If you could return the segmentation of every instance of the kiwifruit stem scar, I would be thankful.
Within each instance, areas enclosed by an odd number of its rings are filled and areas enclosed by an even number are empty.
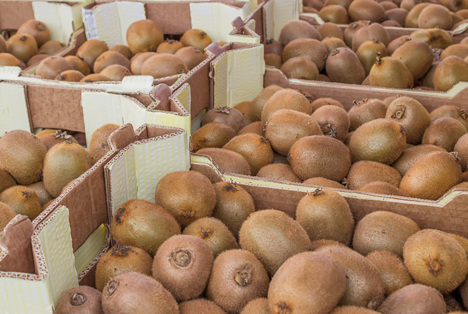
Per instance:
[[[119,208],[116,213],[115,216],[115,222],[116,220],[117,224],[120,224],[122,221],[122,217],[125,211],[125,208]]]
[[[112,248],[112,251],[111,255],[113,256],[122,257],[128,256],[128,253],[132,251],[131,247],[126,246],[122,246],[117,243],[117,245]]]
[[[337,134],[335,127],[334,129],[331,124],[327,124],[327,125],[322,127],[322,131],[325,136],[330,136],[328,137],[336,138],[336,134]]]
[[[233,182],[230,182],[228,183],[224,186],[223,186],[222,190],[225,191],[236,192],[238,190],[237,187],[237,183]]]
[[[339,54],[340,52],[340,50],[338,49],[336,49],[331,52],[331,56],[334,56]]]
[[[317,188],[313,193],[312,196],[315,197],[320,195],[324,195],[325,193],[321,188]]]
[[[381,54],[382,53],[378,52],[376,54],[376,64],[379,65],[381,64]]]
[[[31,192],[27,191],[22,191],[21,193],[24,198],[29,199],[27,198],[31,197]]]
[[[224,107],[219,107],[215,109],[215,112],[220,113],[227,114],[229,115],[231,111],[231,108],[226,106],[222,106]]]
[[[183,219],[187,219],[191,218],[195,216],[195,211],[193,211],[192,207],[189,207],[189,209],[181,209],[182,213],[180,215]]]
[[[277,312],[275,313],[282,314],[288,314],[292,313],[292,309],[290,308],[286,302],[280,302],[276,304],[277,308]]]
[[[407,108],[403,106],[399,106],[396,111],[392,114],[391,118],[394,119],[401,120],[404,116],[406,109]]]
[[[23,35],[24,36],[22,36],[18,39],[21,41],[26,41],[27,39],[27,37]]]
[[[79,293],[75,293],[71,296],[70,300],[70,304],[73,306],[80,306],[86,302],[87,300],[86,296],[83,294]]]
[[[214,231],[213,228],[207,228],[205,229],[204,227],[200,227],[199,234],[201,235],[202,239],[205,239],[210,236],[213,232]]]
[[[465,121],[468,117],[468,116],[465,110],[461,109],[463,110],[460,110],[460,115]]]
[[[253,278],[253,273],[251,267],[249,263],[245,263],[243,266],[236,270],[236,272],[234,276],[234,279],[238,285],[243,287],[248,285],[252,282]]]
[[[183,249],[179,249],[173,254],[172,259],[175,264],[180,267],[186,267],[190,265],[192,260],[192,254],[188,251]]]
[[[36,22],[36,29],[40,31],[42,31],[46,30],[46,28],[42,23],[38,22],[37,24]]]
[[[113,279],[109,281],[106,287],[107,291],[109,296],[112,296],[114,294],[118,287],[120,283],[120,282],[114,279]]]
[[[449,154],[453,157],[454,157],[457,162],[460,162],[461,160],[461,159],[458,154],[458,152],[450,152]]]
[[[445,264],[443,260],[439,259],[433,259],[430,255],[429,258],[426,262],[427,268],[428,266],[428,271],[432,276],[437,277],[438,273],[440,273],[441,272],[443,267]]]
[[[207,35],[205,32],[201,32],[200,35],[202,39]]]

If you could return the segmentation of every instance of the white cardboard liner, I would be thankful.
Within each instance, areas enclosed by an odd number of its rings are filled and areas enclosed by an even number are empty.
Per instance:
[[[302,0],[271,0],[264,4],[264,30],[266,39],[274,39],[278,41],[281,30],[285,24],[292,20],[296,20],[299,19],[299,13],[302,7]]]
[[[26,86],[27,85],[13,82],[0,82],[0,134],[16,129],[19,129],[27,131],[31,131],[31,127],[29,119],[28,109],[26,99]]]

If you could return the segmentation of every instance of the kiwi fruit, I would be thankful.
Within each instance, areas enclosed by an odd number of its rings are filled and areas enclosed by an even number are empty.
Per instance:
[[[337,139],[343,142],[345,141],[347,137],[350,124],[350,120],[348,115],[346,111],[340,107],[334,106],[322,106],[313,112],[312,116],[311,114],[312,119],[316,120],[320,127],[324,135]]]
[[[258,298],[251,301],[244,307],[240,313],[241,314],[271,314],[269,307],[268,300],[267,298]]]
[[[388,32],[385,27],[381,25],[376,23],[366,25],[355,32],[353,37],[352,44],[352,50],[355,51],[359,50],[360,45],[367,41],[377,40],[382,43],[386,46],[390,43],[390,36]],[[360,0],[357,2],[364,1],[371,1],[369,0]]]
[[[385,21],[385,12],[382,6],[376,2],[369,0],[354,0],[350,5],[348,9],[349,15],[352,21],[367,20],[379,23]]]
[[[206,55],[196,48],[192,47],[186,47],[179,49],[175,54],[175,56],[178,56],[187,66],[189,71],[190,71],[200,64],[200,63],[206,59]]]
[[[73,70],[73,67],[65,58],[56,56],[52,56],[44,59],[38,65],[36,70],[36,74],[44,79],[49,79],[53,80],[63,72],[69,70]]]
[[[396,7],[385,11],[385,16],[386,22],[388,22],[392,21],[397,22],[400,26],[398,27],[404,27],[405,25],[405,21],[408,14],[408,11],[401,8]],[[391,3],[393,2],[387,1],[383,2],[386,3]]]
[[[87,286],[79,286],[69,290],[64,294],[62,296],[58,302],[54,312],[57,314],[99,314],[103,313],[101,301],[101,292],[91,287]]]
[[[401,191],[396,187],[395,186],[390,184],[390,183],[378,181],[374,181],[372,182],[371,182],[361,186],[358,190],[362,192],[367,192],[369,193],[380,194],[398,196],[407,196],[406,194]]]
[[[452,38],[451,34],[444,30],[439,28],[433,28],[431,29],[427,29],[431,37],[429,42],[428,44],[433,47],[431,48],[438,49],[444,49],[451,45],[452,43]]]
[[[83,60],[76,56],[66,56],[65,59],[72,65],[73,69],[78,71],[82,73],[85,77],[86,76],[90,74],[90,69],[86,62],[83,61]]]
[[[109,78],[101,74],[90,74],[81,79],[80,82],[89,83],[107,81],[113,81]]]
[[[132,58],[131,63],[131,72],[135,75],[142,75],[142,67],[145,61],[151,57],[156,55],[156,53],[152,52],[144,52],[142,53],[137,54]]]
[[[109,281],[102,293],[102,304],[104,313],[123,314],[127,313],[138,314],[145,314],[149,313],[160,314],[179,314],[179,310],[177,302],[171,294],[162,284],[150,277],[137,273],[132,272],[123,274],[116,277]]]
[[[326,0],[321,2],[324,2],[324,6],[333,5],[338,5],[343,6],[347,11],[352,1],[353,0]]]
[[[8,224],[14,217],[15,219],[16,214],[8,205],[2,202],[0,202],[0,234]],[[1,192],[0,194],[1,196]]]
[[[262,210],[252,213],[249,217],[242,225],[239,233],[240,245],[242,249],[249,251],[255,255],[264,265],[270,276],[273,276],[282,264],[289,258],[294,255],[308,250],[310,244],[310,240],[307,234],[300,224],[283,212],[275,210]]]
[[[387,55],[390,56],[394,53],[394,51],[403,45],[407,42],[412,40],[410,36],[406,35],[403,35],[391,41],[386,48],[387,50]]]
[[[17,185],[19,186],[14,186],[7,189],[0,194],[0,202],[10,207],[16,214],[23,215],[27,216],[30,220],[34,220],[41,212],[41,204],[38,196],[35,191],[25,186],[21,186]]]
[[[60,74],[54,79],[60,81],[75,82],[79,82],[85,77],[81,72],[74,70],[68,70],[60,73]]]
[[[317,80],[319,72],[315,63],[312,61],[304,57],[294,57],[287,60],[284,64],[280,66],[281,71],[285,74],[287,78],[292,79]]]
[[[304,185],[321,187],[332,188],[342,189],[346,189],[346,187],[339,183],[335,181],[331,180],[321,177],[315,177],[306,180],[302,182]]]
[[[95,60],[93,71],[97,74],[100,74],[103,70],[109,66],[116,64],[121,65],[128,69],[129,71],[131,68],[131,63],[126,57],[119,53],[114,51],[107,51],[103,53]]]
[[[216,193],[209,179],[200,173],[195,171],[177,171],[165,175],[159,182],[156,188],[155,195],[155,203],[168,211],[177,221],[183,228],[198,219],[212,215],[216,202]]]
[[[461,109],[458,107],[451,105],[444,105],[434,110],[430,113],[431,121],[434,121],[440,118],[445,117],[450,117],[455,119],[462,123],[468,131],[468,116],[467,112],[463,109]]]
[[[237,104],[232,108],[235,109],[242,113],[243,116],[246,124],[246,126],[254,122],[252,118],[251,117],[251,110],[252,102],[250,101],[244,101]]]
[[[27,34],[33,36],[36,41],[38,47],[40,47],[50,39],[50,31],[46,24],[42,22],[35,20],[29,20],[25,22],[17,29],[17,34]]]
[[[344,267],[338,261],[331,257],[323,254],[312,252],[304,252],[296,255],[290,258],[281,266],[272,279],[268,293],[268,301],[270,309],[272,313],[329,313],[338,303],[345,292],[347,283],[346,275]],[[320,289],[316,288],[320,285]]]
[[[303,181],[297,177],[292,170],[291,166],[286,164],[276,163],[277,164],[272,164],[264,166],[260,170],[257,174],[257,177],[278,181],[284,181],[300,183]]]
[[[346,24],[349,22],[349,18],[348,13],[345,8],[339,5],[328,5],[319,11],[319,15],[324,22],[328,22],[336,24]]]
[[[347,176],[348,188],[352,190],[359,190],[363,186],[369,183],[378,181],[385,182],[398,188],[401,180],[401,176],[398,171],[391,167],[387,165],[377,162],[365,160],[356,162],[352,165]]]
[[[261,114],[261,119],[262,125],[266,125],[270,118],[272,114],[282,109],[286,109],[293,110],[307,114],[312,114],[312,108],[311,104],[307,98],[302,94],[298,91],[291,89],[284,89],[277,92],[269,98],[265,105]]]
[[[208,34],[203,31],[199,29],[191,29],[187,31],[186,31],[181,38],[180,41],[183,45],[193,47],[197,49],[201,52],[204,52],[205,48],[212,43],[210,36],[208,36]]]
[[[403,27],[398,22],[391,20],[387,20],[381,23],[382,26],[395,27]]]
[[[197,154],[209,156],[217,165],[222,172],[230,173],[234,173],[244,175],[250,175],[251,173],[250,166],[246,159],[240,154],[236,152],[230,150],[219,148],[204,148],[197,151]]]
[[[390,1],[384,1],[379,3],[384,9],[385,13],[386,12],[393,9],[399,8],[394,2]],[[385,14],[385,18],[387,21],[387,17]]]
[[[450,89],[460,81],[468,81],[468,63],[462,59],[456,56],[449,56],[440,62],[434,74],[433,80],[434,84],[434,89],[438,91],[446,91]]]
[[[421,78],[428,72],[432,65],[433,61],[433,55],[431,47],[427,44],[423,42],[419,41],[409,41],[395,50],[396,51],[392,54],[392,58],[398,59],[408,68],[412,75],[415,80],[417,80]]]
[[[288,160],[294,172],[300,179],[305,180],[315,177],[322,177],[331,180],[341,182],[348,172],[351,165],[351,160],[349,150],[341,141],[327,136],[308,136],[299,140],[292,146],[288,156]]]
[[[282,109],[272,114],[267,123],[265,131],[265,137],[269,139],[271,146],[275,152],[283,155],[287,155],[291,147],[297,140],[306,136],[317,135],[323,135],[319,124],[316,119],[308,114],[288,109]]]
[[[109,47],[103,42],[99,40],[95,39],[90,39],[92,40],[88,40],[79,47],[76,54],[77,57],[85,62],[91,70],[94,69],[94,64],[97,58],[103,53],[109,50]]]
[[[412,88],[414,84],[414,80],[412,75],[409,69],[399,60],[395,58],[389,57],[385,57],[381,58],[377,53],[377,60],[370,70],[369,77],[370,82],[372,86],[388,87],[393,88]]]
[[[22,69],[26,68],[25,67],[24,63],[11,54],[9,53],[0,53],[0,67],[3,66],[17,66],[21,68]]]
[[[419,28],[419,24],[418,20],[422,10],[432,4],[428,2],[421,2],[416,4],[413,8],[407,11],[408,12],[407,14],[403,25],[408,28]]]
[[[468,257],[468,239],[455,234],[449,233],[447,233],[450,237],[454,238],[463,248],[465,252],[467,255]]]
[[[188,73],[189,71],[185,63],[178,56],[170,54],[157,54],[152,56],[145,61],[141,69],[142,75],[148,75],[152,76],[156,79],[171,76]]]
[[[424,136],[422,140],[422,144],[431,144],[443,148],[449,152],[453,151],[455,145],[461,136],[462,137],[467,132],[465,128],[462,123],[455,119],[450,117],[443,117],[433,121],[430,125],[429,125],[424,133]]]
[[[433,63],[431,67],[424,77],[421,80],[421,86],[426,87],[428,87],[434,89],[434,84],[433,80],[435,72],[439,64],[439,62],[435,63]]]
[[[299,223],[306,231],[311,241],[327,239],[337,241],[346,245],[350,244],[354,227],[354,220],[350,209],[345,199],[338,193],[332,190],[326,189],[318,189],[313,192],[303,197],[298,204],[296,214],[296,219]]]
[[[444,300],[446,304],[447,313],[456,312],[453,314],[466,314],[466,312],[463,312],[463,307],[459,301],[453,296],[449,294],[444,296]]]
[[[315,251],[319,249],[320,248],[327,246],[335,246],[348,248],[347,246],[339,242],[332,240],[327,239],[323,239],[321,240],[317,240],[312,242],[311,244],[310,251]]]
[[[280,42],[273,39],[269,39],[265,41],[264,46],[264,54],[275,54],[281,56],[282,56],[283,52],[283,46]]]
[[[362,65],[358,57],[351,49],[347,48],[337,48],[329,54],[326,63],[326,69],[328,77],[334,82],[353,84],[361,84],[366,76],[366,71]]]
[[[265,88],[252,100],[251,109],[251,119],[254,121],[260,121],[263,109],[268,100],[278,91],[282,90],[284,88],[274,85],[272,85]]]
[[[249,193],[235,183],[231,182],[219,182],[213,185],[217,196],[217,202],[213,214],[214,217],[220,220],[224,223],[237,240],[243,222],[255,211],[255,207],[254,202]]]
[[[18,184],[27,185],[40,181],[40,176],[43,168],[43,164],[47,149],[43,143],[35,136],[29,132],[21,130],[15,130],[5,133],[0,139],[0,167],[10,174]]]
[[[219,107],[208,111],[203,120],[202,124],[203,126],[210,123],[215,122],[219,122],[224,123],[230,126],[237,134],[245,125],[245,120],[241,112],[235,109],[228,107]]]
[[[327,49],[328,53],[330,53],[334,50],[341,47],[347,47],[343,40],[335,37],[332,37],[328,36],[330,37],[326,37],[322,40],[322,44],[324,44]]]
[[[466,254],[463,248],[456,240],[445,233],[437,230],[429,229],[425,229],[411,236],[405,243],[403,252],[404,260],[409,272],[416,282],[435,288],[443,294],[446,294],[451,292],[463,283],[465,277],[468,272],[468,263]]]
[[[0,37],[0,53],[4,53],[7,52],[7,43],[3,36],[1,34]]]
[[[16,182],[12,176],[5,170],[1,168],[0,169],[0,193],[9,188],[13,186],[16,186]]]
[[[343,109],[344,109],[344,106],[338,101],[331,98],[318,98],[311,103],[312,108],[312,112],[314,112],[319,108],[323,106],[330,105],[337,106]]]
[[[41,46],[38,51],[38,54],[50,55],[54,55],[56,53],[61,49],[65,46],[64,45],[58,41],[54,40],[50,40],[52,41],[48,41]]]
[[[453,186],[461,182],[462,172],[456,157],[449,153],[444,151],[438,151],[427,154],[420,159],[405,173],[400,184],[400,189],[411,197],[433,200],[437,200],[447,192]]]
[[[180,314],[197,314],[201,313],[220,314],[226,314],[221,307],[220,307],[213,302],[209,300],[199,298],[201,299],[197,299],[183,302],[179,304],[179,308]]]
[[[344,40],[343,33],[343,32],[340,27],[333,23],[326,22],[326,23],[320,25],[316,28],[320,34],[323,40],[324,38],[331,36],[329,37],[334,37],[339,39]]]
[[[268,66],[274,67],[278,69],[281,69],[282,65],[283,65],[282,58],[280,55],[274,54],[270,53],[272,54],[266,54],[264,55],[265,65]],[[282,71],[285,73],[286,73],[284,70]],[[309,60],[309,61],[313,63],[313,62]]]
[[[403,287],[391,294],[382,304],[378,309],[379,313],[386,314],[410,314],[423,313],[427,314],[446,313],[446,307],[443,296],[436,289],[420,284],[414,284]]]
[[[359,306],[370,309],[376,310],[384,299],[385,289],[384,283],[378,269],[364,257],[358,253],[346,247],[330,246],[324,246],[315,251],[331,257],[332,257],[344,267],[347,280],[346,289],[338,304],[341,305],[350,305]]]
[[[153,259],[147,252],[139,248],[130,246],[122,246],[118,244],[113,247],[101,257],[96,266],[96,288],[102,292],[108,282],[113,278],[124,273],[135,272],[149,276],[151,276],[151,271]]]
[[[258,298],[267,296],[270,280],[263,264],[259,261],[255,255],[248,251],[244,250],[231,250],[222,253],[215,259],[206,291],[207,298],[213,301],[228,313],[238,313],[251,301]]]
[[[46,189],[44,184],[43,181],[42,181],[35,183],[28,186],[28,188],[32,189],[35,192],[39,199],[41,206],[53,199]]]
[[[122,245],[136,247],[144,250],[153,256],[161,245],[169,238],[180,233],[180,228],[176,220],[162,207],[150,202],[143,200],[129,200],[120,206],[113,216],[111,224],[111,232],[115,241]]]
[[[450,46],[443,50],[440,56],[442,60],[450,56],[457,56],[463,59],[465,59],[468,55],[468,45],[460,44],[454,44]]]
[[[344,31],[343,34],[344,40],[347,46],[351,48],[352,47],[352,43],[354,36],[354,35],[358,30],[362,28],[368,24],[368,21],[358,21],[350,24],[347,27]]]
[[[232,127],[225,123],[219,122],[211,122],[203,126],[192,135],[193,147],[194,151],[205,148],[220,148],[222,147],[233,138],[236,136],[236,131]]]
[[[131,50],[128,46],[119,44],[117,45],[115,45],[108,50],[113,51],[114,51],[119,53],[126,57],[126,58],[130,60],[133,56],[133,54]]]
[[[141,52],[146,52],[150,51],[155,52],[160,44],[164,41],[164,35],[160,27],[154,21],[147,19],[132,23],[128,29],[126,35],[126,39],[129,47],[133,54]]]
[[[362,307],[352,306],[341,306],[336,308],[331,312],[328,314],[378,314],[378,312],[368,309]]]
[[[158,250],[154,258],[152,269],[152,276],[158,281],[163,284],[165,288],[169,290],[178,302],[185,301],[199,297],[204,291],[209,279],[211,268],[213,264],[213,254],[208,244],[200,238],[189,235],[178,235],[170,238],[163,243]]]
[[[431,4],[423,9],[419,15],[418,20],[418,27],[423,29],[438,28],[446,30],[450,30],[452,27],[452,18],[448,9],[444,6],[435,4]]]
[[[305,0],[304,2],[303,0],[303,5],[307,7],[313,8],[317,10],[323,9],[324,3],[321,2],[323,1],[317,0]]]
[[[122,81],[124,77],[129,76],[133,75],[132,74],[129,69],[121,65],[117,64],[114,64],[107,67],[99,73],[109,78],[113,81]]]
[[[105,124],[99,128],[95,131],[93,133],[90,140],[89,147],[89,153],[92,166],[96,163],[110,151],[110,148],[108,143],[108,139],[111,134],[119,128],[119,126],[115,124]]]
[[[36,136],[36,137],[40,139],[43,136],[50,134],[55,134],[57,131],[57,129],[43,129],[37,133]]]
[[[458,140],[454,147],[453,151],[457,153],[458,158],[460,159],[459,162],[462,168],[462,172],[467,170],[468,162],[468,145],[467,141],[468,139],[468,135],[466,134],[462,136],[458,139]],[[0,190],[1,192],[1,188],[0,186]],[[0,172],[1,174],[1,169]]]
[[[350,131],[354,131],[359,128],[363,124],[369,122],[376,119],[385,118],[387,110],[387,106],[380,100],[376,99],[364,99],[360,101],[354,101],[354,106],[349,110],[348,114],[350,123],[349,128]]]
[[[358,58],[365,70],[366,75],[368,75],[370,71],[376,60],[376,53],[380,53],[382,57],[387,56],[387,50],[384,44],[378,41],[367,41],[362,43],[358,49],[357,48],[356,54]]]
[[[257,121],[247,125],[238,132],[237,135],[247,134],[248,133],[252,133],[257,134],[261,136],[265,136],[264,128],[262,125],[261,121]]]
[[[34,37],[28,34],[24,33],[22,34],[16,34],[9,38],[7,42],[7,52],[11,54],[17,58],[25,63],[27,63],[32,57],[38,53],[38,49],[36,41]]]
[[[296,57],[303,57],[308,59],[314,62],[319,72],[323,70],[325,66],[325,58],[328,53],[328,51],[324,44],[317,40],[308,38],[300,38],[292,41],[287,45],[285,47],[283,51],[283,62],[286,64],[289,59]]]
[[[168,39],[170,40],[166,40],[159,45],[156,51],[158,53],[167,53],[174,54],[179,50],[185,47],[183,44],[176,40]]]
[[[307,22],[300,20],[291,20],[282,27],[279,37],[279,41],[283,46],[287,46],[291,42],[297,39],[303,38],[306,39],[312,39],[323,40],[318,30]]]

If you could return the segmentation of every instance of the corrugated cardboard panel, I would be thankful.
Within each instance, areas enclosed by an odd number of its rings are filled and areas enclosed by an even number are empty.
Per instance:
[[[95,257],[98,256],[106,242],[106,229],[104,225],[101,225],[87,240],[79,249],[75,251],[74,255],[75,261],[75,267],[78,274],[82,273]]]
[[[299,12],[300,6],[302,1],[296,0],[273,0],[274,4],[273,12],[274,16],[273,18],[274,28],[274,39],[278,41],[281,30],[285,24],[292,20],[296,20],[299,19]]]
[[[9,82],[0,82],[0,134],[16,129],[19,129],[27,131],[31,131],[27,104],[26,99],[26,86],[22,84]]]
[[[49,292],[47,282],[43,281],[36,281],[22,280],[15,278],[0,277],[0,314],[10,314],[14,313],[29,314],[53,314],[52,308],[53,304]]]

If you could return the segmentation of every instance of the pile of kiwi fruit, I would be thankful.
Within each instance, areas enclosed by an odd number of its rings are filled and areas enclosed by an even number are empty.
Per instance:
[[[57,40],[50,40],[50,31],[46,24],[40,21],[34,20],[28,20],[19,27],[19,29],[13,32],[8,32],[9,37],[7,40],[0,34],[0,66],[17,66],[23,69],[34,65],[46,58],[56,53],[65,46]]]
[[[468,38],[463,39],[459,44],[452,44],[452,37],[450,33],[440,28],[435,27],[418,30],[406,35],[391,40],[388,30],[380,24],[366,20],[360,20],[352,23],[344,30],[331,22],[315,27],[303,20],[294,20],[287,23],[282,29],[278,41],[270,40],[265,42],[264,58],[267,65],[281,70],[288,78],[373,86],[403,89],[412,88],[426,90],[447,91],[459,82],[468,81]],[[379,6],[379,3],[369,0],[359,0],[352,3],[367,1]]]
[[[202,125],[192,136],[192,149],[194,153],[210,157],[219,168],[224,172],[293,184],[341,189],[357,190],[361,192],[431,200],[437,200],[454,190],[468,188],[468,115],[466,111],[452,105],[443,105],[429,113],[422,103],[413,98],[402,96],[394,96],[383,99],[365,99],[355,102],[348,112],[339,101],[329,98],[315,98],[306,92],[270,85],[251,101],[242,102],[232,108],[222,107],[208,111],[203,120]]]
[[[46,79],[74,82],[122,81],[124,77],[134,75],[150,75],[156,79],[181,74],[185,74],[200,64],[207,56],[203,50],[213,41],[204,31],[197,29],[190,29],[181,36],[180,41],[171,39],[164,39],[164,35],[158,24],[151,20],[147,19],[134,22],[128,29],[126,35],[128,46],[119,44],[109,48],[106,43],[96,39],[88,40],[79,47],[76,54],[63,57],[59,56],[52,56],[41,61],[36,70],[36,75]]]
[[[107,142],[110,135],[120,127],[114,124],[106,124],[99,128],[93,133],[87,150],[80,143],[84,133],[50,129],[44,129],[35,134],[22,130],[15,130],[5,133],[0,139],[0,233],[16,215],[25,215],[31,220],[35,219],[80,176],[87,171],[111,150]]]
[[[57,305],[56,313],[121,314],[159,313],[164,314],[283,314],[302,313],[347,314],[398,313],[425,314],[464,313],[468,304],[468,238],[434,229],[422,229],[413,219],[387,211],[375,211],[356,221],[345,198],[332,189],[316,189],[300,198],[292,216],[275,209],[258,209],[248,191],[236,183],[224,181],[213,183],[202,173],[191,170],[174,172],[164,176],[156,186],[154,201],[131,199],[120,206],[112,216],[111,229],[114,245],[97,262],[95,276],[96,288],[81,286],[64,293]]]

